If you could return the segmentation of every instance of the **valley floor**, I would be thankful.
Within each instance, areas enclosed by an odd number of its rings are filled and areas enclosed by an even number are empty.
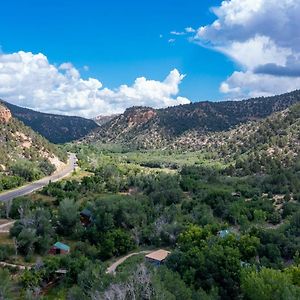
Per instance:
[[[0,233],[0,262],[17,266],[7,265],[1,275],[5,279],[12,273],[14,279],[9,299],[24,299],[25,295],[39,296],[43,299],[119,299],[123,298],[152,299],[261,299],[261,295],[271,295],[276,289],[280,296],[273,299],[299,299],[300,287],[297,277],[300,272],[299,261],[300,235],[299,171],[296,166],[286,167],[274,164],[272,170],[263,172],[246,171],[245,164],[251,171],[254,163],[250,160],[239,166],[200,152],[168,152],[160,151],[128,152],[105,149],[98,146],[69,145],[65,148],[76,153],[81,171],[61,181],[50,183],[36,193],[14,199],[8,212],[10,218],[17,221],[9,221],[10,232]],[[161,249],[170,250],[170,254],[160,268],[144,259],[148,249]],[[4,204],[0,211],[4,217],[7,212]],[[257,281],[260,287],[269,286],[268,290],[258,290]],[[21,271],[18,265],[32,267]]]

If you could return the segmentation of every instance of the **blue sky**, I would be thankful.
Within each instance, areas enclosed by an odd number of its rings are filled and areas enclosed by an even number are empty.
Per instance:
[[[81,68],[85,65],[89,66],[89,72],[82,72],[82,76],[92,76],[101,80],[107,87],[114,88],[124,83],[130,84],[139,76],[161,80],[174,68],[187,75],[180,88],[180,94],[193,100],[220,98],[219,87],[220,82],[233,71],[232,62],[222,54],[203,48],[186,41],[187,37],[178,37],[175,43],[168,43],[169,39],[173,38],[169,33],[174,30],[180,31],[189,26],[197,28],[202,24],[207,24],[214,20],[215,16],[209,10],[210,6],[219,4],[221,1],[177,0],[127,1],[121,0],[107,1],[85,0],[62,1],[57,0],[45,1],[36,0],[18,1],[11,0],[2,3],[1,11],[0,42],[3,52],[9,53],[21,50],[45,54],[52,63],[72,62],[77,68]]]
[[[44,111],[66,114],[76,114],[89,117],[98,114],[106,114],[123,111],[127,107],[134,105],[146,105],[158,107],[187,103],[190,101],[236,99],[286,92],[300,87],[300,34],[298,22],[300,11],[299,0],[246,0],[169,0],[133,1],[115,0],[105,1],[87,0],[83,1],[75,0],[11,0],[1,2],[0,19],[0,43],[2,51],[0,55],[0,98],[4,99],[19,105]],[[186,27],[192,27],[194,32],[186,33]],[[184,35],[173,35],[172,31],[185,33]]]

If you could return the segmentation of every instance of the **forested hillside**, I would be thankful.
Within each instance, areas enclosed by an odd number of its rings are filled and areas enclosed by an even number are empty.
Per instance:
[[[5,119],[0,120],[0,191],[13,188],[22,184],[27,181],[31,181],[50,174],[55,171],[57,167],[61,166],[66,159],[66,152],[59,149],[54,145],[50,143],[44,138],[18,120],[10,117],[9,119],[3,120]]]
[[[128,109],[121,115],[114,118],[89,134],[84,140],[89,142],[118,143],[134,148],[143,149],[152,149],[165,147],[180,137],[192,131],[199,133],[217,132],[226,131],[235,126],[253,120],[257,120],[268,116],[275,112],[279,112],[300,101],[300,91],[294,91],[294,92],[277,96],[257,98],[241,101],[207,102],[202,102],[156,110],[151,108],[141,107],[135,107]]]
[[[50,114],[38,112],[33,110],[20,107],[0,100],[0,102],[4,103],[11,111],[13,116],[21,121],[26,125],[30,127],[48,140],[53,143],[64,143],[79,139],[83,137],[89,133],[89,132],[98,127],[98,125],[92,120],[74,116],[67,116]]]
[[[217,157],[221,157],[227,162],[231,162],[238,157],[238,163],[249,159],[256,162],[258,171],[262,167],[268,167],[272,160],[280,161],[286,166],[291,166],[299,156],[300,150],[300,104],[296,104],[281,112],[275,113],[265,119],[258,121],[251,121],[245,124],[240,125],[229,131],[203,134],[196,131],[191,131],[176,139],[174,143],[170,145],[170,149],[194,150],[193,151],[199,150],[205,153],[209,153]]]

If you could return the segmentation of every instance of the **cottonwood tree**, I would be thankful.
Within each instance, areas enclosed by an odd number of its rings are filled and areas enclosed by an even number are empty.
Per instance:
[[[12,285],[9,272],[8,271],[4,269],[0,269],[0,300],[4,300],[11,299],[11,295]]]
[[[67,236],[73,233],[73,230],[76,225],[79,221],[79,217],[78,206],[75,202],[74,200],[68,199],[64,199],[64,200],[60,202],[58,210],[58,229],[59,233],[60,233]]]
[[[5,204],[5,211],[6,217],[8,220],[10,213],[12,204],[12,200],[8,200],[10,201],[6,201]]]
[[[241,288],[244,295],[247,299],[252,300],[261,299],[259,300],[280,299],[286,299],[295,300],[300,299],[300,287],[293,284],[291,277],[287,274],[278,270],[264,268],[258,272],[253,269],[246,270],[242,272],[241,281]]]

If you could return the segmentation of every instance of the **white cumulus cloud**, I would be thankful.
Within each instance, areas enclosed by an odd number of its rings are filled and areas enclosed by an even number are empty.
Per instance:
[[[77,115],[85,117],[92,117],[101,114],[121,113],[127,108],[133,106],[150,106],[156,108],[171,106],[181,104],[186,104],[190,102],[187,98],[177,96],[179,92],[179,86],[184,77],[179,71],[175,69],[171,71],[164,81],[149,80],[143,77],[136,79],[132,86],[122,85],[114,90],[103,87],[102,83],[97,79],[92,78],[84,79],[81,76],[79,71],[70,63],[64,63],[57,67],[49,62],[46,56],[42,54],[36,54],[20,51],[20,52],[9,54],[0,54],[0,98],[8,101],[14,104],[34,109],[41,111],[69,115]]]
[[[224,0],[219,7],[212,8],[213,13],[216,15],[216,20],[211,24],[199,27],[193,40],[203,46],[212,48],[225,54],[239,64],[240,72],[235,72],[224,82],[220,85],[220,91],[236,96],[269,95],[284,92],[300,88],[299,84],[300,72],[300,33],[299,26],[300,4],[300,0]]]
[[[196,31],[194,28],[190,27],[186,27],[185,29],[186,33],[195,33]]]
[[[294,90],[300,87],[300,77],[275,76],[267,74],[257,74],[250,71],[235,71],[226,81],[221,84],[220,89],[221,92],[235,96],[240,98],[244,96],[252,97],[267,96],[275,94],[280,94],[285,92]]]

